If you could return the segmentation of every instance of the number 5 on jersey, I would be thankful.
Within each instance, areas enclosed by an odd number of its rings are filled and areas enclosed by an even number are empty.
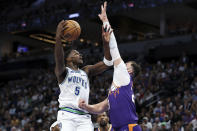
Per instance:
[[[80,87],[76,87],[75,90],[75,95],[77,95],[78,96],[80,92]]]

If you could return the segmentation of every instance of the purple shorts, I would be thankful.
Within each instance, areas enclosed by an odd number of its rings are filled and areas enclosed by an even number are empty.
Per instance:
[[[112,128],[111,131],[142,131],[141,127],[137,124],[131,124],[118,128]]]

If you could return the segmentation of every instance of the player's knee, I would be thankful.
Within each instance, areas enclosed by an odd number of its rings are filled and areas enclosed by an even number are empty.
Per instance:
[[[54,126],[56,127],[52,127],[52,131],[60,131],[60,129],[58,125]]]

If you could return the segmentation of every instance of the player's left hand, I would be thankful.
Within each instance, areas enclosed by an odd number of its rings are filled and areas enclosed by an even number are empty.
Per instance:
[[[86,109],[87,105],[83,99],[80,99],[79,102],[79,106],[78,104],[79,108],[87,110]]]
[[[111,34],[113,31],[110,26],[108,29],[106,24],[106,27],[102,27],[102,37],[104,44],[109,44]]]
[[[101,5],[101,13],[99,14],[98,15],[101,21],[104,22],[108,22],[107,13],[106,15],[107,2],[105,0],[104,5]]]

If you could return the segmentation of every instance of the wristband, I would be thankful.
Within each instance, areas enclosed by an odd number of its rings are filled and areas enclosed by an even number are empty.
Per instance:
[[[103,22],[103,24],[104,30],[107,24],[107,28],[105,32],[109,30],[110,27],[110,33],[112,29],[111,30],[109,22]]]
[[[105,65],[110,66],[114,65],[113,64],[113,61],[112,60],[110,61],[108,60],[104,57],[103,61]]]

